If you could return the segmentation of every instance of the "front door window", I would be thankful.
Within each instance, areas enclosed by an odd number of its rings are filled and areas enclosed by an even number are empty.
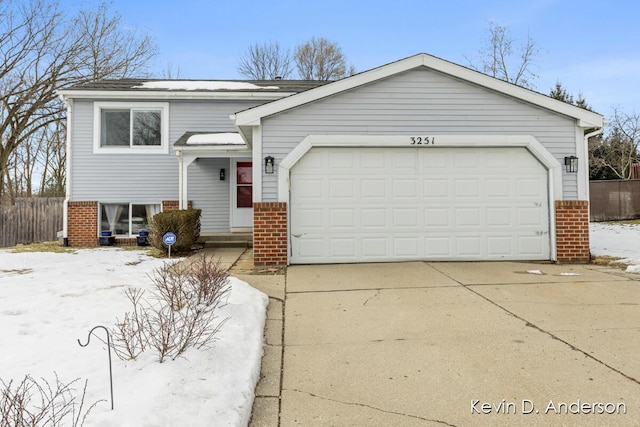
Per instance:
[[[236,208],[252,208],[252,162],[237,162],[236,197]]]

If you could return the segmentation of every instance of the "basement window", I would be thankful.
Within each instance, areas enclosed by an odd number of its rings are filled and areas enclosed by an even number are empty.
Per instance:
[[[136,235],[141,231],[148,231],[148,227],[153,216],[161,211],[161,204],[146,204],[126,203],[122,204],[112,203],[105,203],[100,205],[100,232],[110,231],[113,236],[124,236],[128,237]]]

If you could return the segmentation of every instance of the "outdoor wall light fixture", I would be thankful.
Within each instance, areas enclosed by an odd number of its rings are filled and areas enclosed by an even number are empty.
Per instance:
[[[219,179],[222,181],[224,181],[226,177],[226,171],[223,167],[221,170],[220,168]]]
[[[564,158],[564,162],[566,171],[568,173],[577,173],[578,167],[578,158],[575,156],[569,156]]]
[[[265,160],[265,173],[268,174],[273,174],[274,172],[274,157],[270,156],[266,156],[264,160]]]

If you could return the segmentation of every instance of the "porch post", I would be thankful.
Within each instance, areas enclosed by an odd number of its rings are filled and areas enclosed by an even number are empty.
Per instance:
[[[190,155],[190,156],[185,157],[181,151],[176,151],[176,156],[178,157],[179,165],[179,195],[178,199],[179,203],[179,210],[186,209],[188,205],[188,166],[195,160],[195,156]]]
[[[176,156],[178,157],[179,180],[179,194],[178,198],[179,204],[179,209],[182,209],[183,203],[183,185],[184,185],[183,181],[185,180],[183,174],[184,167],[183,164],[183,159],[181,151],[176,151]]]

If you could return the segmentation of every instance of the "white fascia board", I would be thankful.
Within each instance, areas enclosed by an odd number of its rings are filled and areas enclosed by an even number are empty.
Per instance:
[[[320,99],[421,66],[467,81],[561,114],[577,119],[579,126],[584,128],[603,127],[603,119],[601,115],[579,108],[547,96],[489,76],[474,70],[425,54],[419,54],[359,74],[282,99],[277,100],[270,103],[237,113],[234,121],[237,126],[248,125],[261,118]]]
[[[63,100],[70,99],[93,99],[97,100],[104,99],[124,99],[128,100],[133,99],[151,99],[155,100],[164,99],[207,99],[258,100],[265,100],[263,101],[275,100],[295,94],[295,92],[223,92],[187,91],[139,91],[135,90],[123,91],[76,90],[62,90],[57,93]]]
[[[225,149],[197,146],[187,146],[175,147],[174,145],[173,149],[177,154],[186,156],[192,156],[195,158],[212,158],[251,157],[252,150],[245,147],[235,149],[231,148]]]

